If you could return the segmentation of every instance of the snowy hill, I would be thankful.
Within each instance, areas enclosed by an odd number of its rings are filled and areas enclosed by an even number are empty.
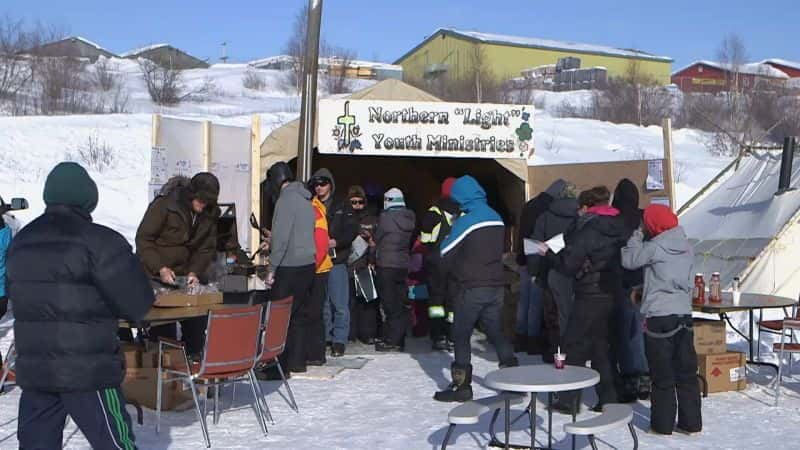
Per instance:
[[[130,97],[129,110],[132,114],[104,115],[0,117],[0,191],[4,197],[25,196],[30,201],[31,209],[18,215],[24,222],[43,212],[41,190],[47,173],[58,162],[74,155],[92,138],[109,146],[115,156],[112,166],[102,172],[92,171],[102,193],[95,217],[97,221],[117,229],[132,241],[137,225],[147,205],[146,188],[148,179],[152,113],[204,119],[231,125],[249,126],[251,114],[260,114],[262,121],[262,136],[266,137],[272,129],[298,117],[300,99],[287,82],[286,73],[273,70],[257,70],[265,82],[262,90],[246,89],[241,80],[252,68],[244,64],[217,64],[208,69],[186,70],[182,77],[188,92],[205,85],[212,88],[174,107],[159,107],[151,102],[135,61],[113,58],[109,63],[117,70]],[[661,130],[657,127],[646,128],[582,119],[558,119],[556,108],[565,102],[578,106],[592,98],[589,91],[536,93],[536,103],[543,106],[536,114],[535,128],[536,152],[531,165],[658,158],[662,155]],[[709,155],[703,144],[707,138],[705,134],[689,130],[677,130],[674,136],[678,203],[685,202],[725,166],[729,160]],[[353,89],[365,88],[371,81],[354,80]]]

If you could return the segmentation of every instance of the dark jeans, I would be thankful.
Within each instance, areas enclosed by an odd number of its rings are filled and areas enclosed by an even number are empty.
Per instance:
[[[410,314],[408,308],[406,307],[408,290],[406,285],[407,269],[383,268],[378,269],[379,292],[382,307],[386,317],[384,327],[384,342],[389,345],[400,346],[404,346],[404,339],[409,323]]]
[[[645,334],[645,344],[652,382],[651,401],[651,428],[659,433],[668,434],[673,431],[677,411],[678,427],[690,432],[699,432],[702,428],[700,389],[697,378],[697,358],[693,342],[693,332],[691,328],[682,330],[670,338],[655,338]],[[675,329],[681,324],[692,327],[692,316],[673,316],[647,318],[647,330],[657,333],[665,333]]]
[[[429,318],[430,336],[433,341],[444,339],[452,340],[452,322],[450,318],[453,312],[453,306],[457,293],[457,283],[450,277],[443,273],[439,272],[438,268],[431,271],[428,284],[430,292],[429,306],[442,306],[444,309],[445,317],[441,318]]]
[[[583,298],[577,296],[563,341],[562,350],[566,355],[566,364],[583,367],[590,359],[592,368],[600,374],[600,382],[596,387],[600,405],[616,403],[618,399],[615,384],[616,377],[609,359],[609,335],[611,319],[615,304],[615,298],[608,296],[597,295]],[[563,402],[568,404],[578,399],[578,391],[571,391],[560,395]]]
[[[471,338],[473,330],[479,321],[490,342],[495,348],[501,365],[506,365],[515,360],[513,347],[502,331],[502,312],[504,293],[504,287],[477,287],[475,288],[465,288],[462,297],[455,302],[455,309],[453,329],[455,365],[463,367],[468,366],[471,361]]]
[[[306,361],[311,361],[318,362],[326,360],[325,355],[326,342],[325,333],[325,323],[323,319],[323,309],[326,303],[327,297],[328,273],[320,273],[314,275],[311,292],[307,306],[308,328],[306,334]]]
[[[357,339],[363,342],[367,342],[378,337],[378,323],[380,314],[379,309],[379,300],[375,300],[368,302],[358,294],[353,286],[354,281],[352,277],[349,280],[351,284],[350,295],[350,308],[351,313],[350,322],[350,339],[353,340]]]
[[[308,306],[315,274],[315,264],[305,266],[295,267],[278,267],[275,274],[275,282],[269,293],[269,300],[279,300],[293,295],[292,313],[289,326],[285,351],[280,357],[281,366],[290,371],[306,371],[307,342],[306,336],[309,328],[309,310]]]
[[[181,339],[186,345],[186,350],[189,355],[203,353],[205,333],[208,321],[206,317],[197,318],[180,321],[181,329]],[[152,327],[147,331],[152,340],[157,341],[159,337],[173,339],[177,339],[177,325],[173,324],[156,326]]]
[[[19,405],[18,438],[21,449],[62,449],[63,430],[68,414],[89,442],[93,449],[108,450],[132,450],[136,449],[131,421],[125,409],[125,400],[120,388],[110,388],[97,391],[66,393],[52,393],[29,390],[23,390]]]
[[[350,288],[348,272],[346,264],[335,264],[330,272],[328,276],[328,284],[327,299],[323,311],[323,316],[325,321],[326,335],[326,339],[334,343],[343,344],[347,344],[350,327],[350,310],[349,306],[350,298]]]
[[[626,377],[645,375],[649,373],[648,365],[644,347],[643,318],[638,307],[633,305],[629,299],[630,291],[626,290],[623,297],[618,300],[614,313],[614,333],[611,338],[612,353],[611,358],[613,364],[617,365],[621,376]]]

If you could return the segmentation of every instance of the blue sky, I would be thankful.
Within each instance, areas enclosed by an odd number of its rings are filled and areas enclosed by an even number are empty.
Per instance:
[[[797,21],[800,5],[796,0],[774,0],[767,2],[748,0],[673,0],[669,2],[646,2],[639,0],[571,0],[562,2],[531,0],[325,0],[322,35],[331,43],[356,50],[360,58],[393,61],[439,27],[450,27],[487,32],[582,42],[638,49],[675,58],[675,69],[696,59],[713,59],[720,41],[726,33],[736,32],[744,39],[751,61],[774,56],[800,62],[800,25]],[[280,53],[289,34],[293,16],[306,0],[141,0],[135,1],[83,0],[0,0],[0,15],[54,23],[117,52],[153,43],[168,42],[199,56],[216,60],[220,54],[220,42],[229,41],[229,55],[233,60],[244,61]]]

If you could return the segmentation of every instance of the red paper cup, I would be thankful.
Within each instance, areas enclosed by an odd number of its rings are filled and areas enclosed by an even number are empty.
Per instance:
[[[566,355],[564,354],[563,354],[558,353],[554,354],[554,364],[556,369],[563,369],[565,366]]]

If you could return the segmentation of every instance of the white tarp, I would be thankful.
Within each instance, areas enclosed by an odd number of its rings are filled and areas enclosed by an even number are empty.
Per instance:
[[[417,156],[483,158],[526,158],[533,145],[533,106],[484,104],[470,104],[439,102],[395,101],[364,99],[324,99],[319,102],[318,147],[320,154],[346,154],[382,156]]]
[[[779,196],[774,195],[778,189],[778,182],[781,159],[780,152],[757,153],[743,158],[739,167],[733,175],[682,216],[681,221],[690,238],[703,240],[773,238],[781,230],[800,207],[800,190],[787,192]],[[800,158],[795,158],[792,176],[792,186],[798,186],[800,179]]]
[[[681,222],[694,246],[696,255],[694,271],[708,275],[720,271],[723,284],[728,285],[734,277],[742,277],[742,289],[748,292],[782,295],[793,298],[797,296],[798,283],[793,282],[800,267],[799,247],[794,241],[798,239],[798,230],[793,221],[800,208],[800,191],[792,191],[776,196],[781,162],[780,152],[763,152],[745,156],[734,172],[681,217]],[[800,187],[800,158],[795,156],[791,181],[792,188]]]

